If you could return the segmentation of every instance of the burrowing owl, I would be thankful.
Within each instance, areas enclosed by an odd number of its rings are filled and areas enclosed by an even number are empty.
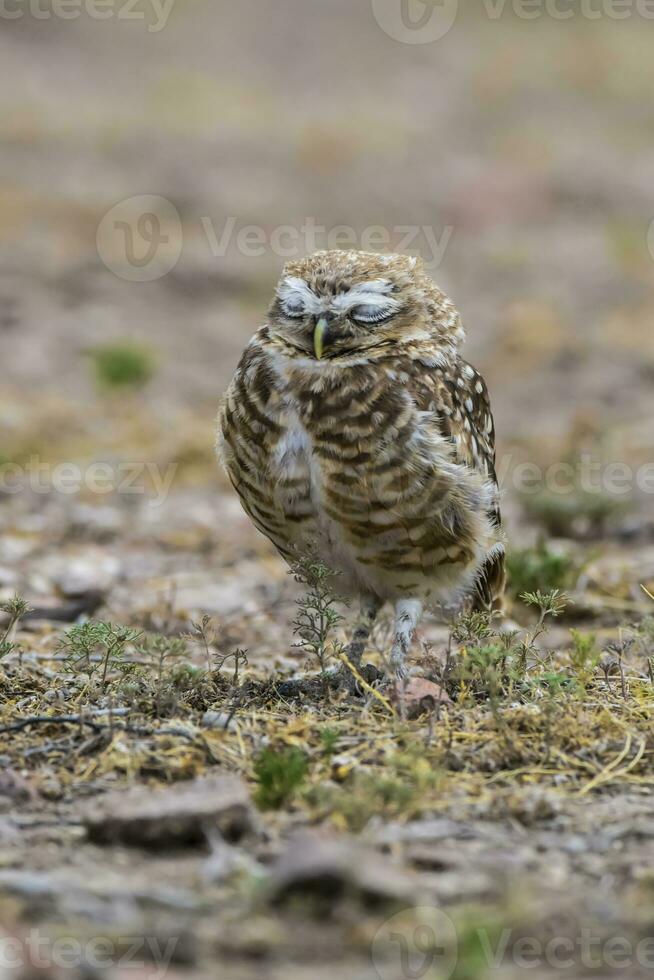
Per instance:
[[[361,616],[350,647],[350,658],[359,662],[376,615],[386,600],[394,602],[396,618],[390,662],[399,677],[406,676],[406,655],[424,605],[455,602],[469,595],[477,608],[499,609],[504,585],[504,557],[494,462],[494,426],[484,379],[458,353],[465,336],[458,312],[413,257],[345,251],[323,251],[285,266],[265,324],[247,345],[219,412],[218,450],[247,515],[291,564],[303,553],[317,554],[327,566],[341,573],[338,589],[361,597]]]

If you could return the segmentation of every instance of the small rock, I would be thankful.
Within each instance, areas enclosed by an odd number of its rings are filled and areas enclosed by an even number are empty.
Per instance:
[[[142,786],[123,792],[113,793],[97,802],[82,818],[90,840],[99,843],[121,842],[129,845],[158,848],[201,844],[206,841],[207,830],[214,828],[229,842],[237,841],[254,829],[254,819],[247,788],[238,777],[229,775],[203,778],[161,789]]]
[[[4,798],[15,803],[32,802],[38,797],[33,785],[16,771],[11,769],[8,769],[0,774],[0,798]]]
[[[76,621],[81,615],[92,616],[104,602],[105,594],[97,590],[90,590],[89,592],[81,593],[68,601],[61,602],[57,599],[46,600],[40,605],[33,605],[23,618],[23,623],[35,621],[64,622],[68,623]]]
[[[26,557],[39,546],[36,538],[19,537],[5,533],[0,541],[0,560],[8,562],[17,562]]]
[[[426,842],[430,843],[450,839],[469,839],[477,836],[475,825],[456,821],[446,817],[439,817],[412,822],[407,824],[388,824],[377,833],[376,840],[378,844],[391,845],[398,843],[408,844],[416,842]]]
[[[65,693],[63,689],[59,689],[49,688],[43,694],[43,699],[51,703],[58,701],[64,701]]]
[[[21,835],[14,822],[10,817],[0,817],[0,847],[3,848],[7,845],[12,845],[21,841]],[[0,868],[10,866],[15,857],[11,850],[0,850]]]
[[[46,799],[53,801],[61,800],[64,795],[64,789],[59,779],[53,775],[47,775],[42,778],[38,785],[38,789],[41,796]]]
[[[217,882],[225,881],[233,876],[242,874],[247,876],[262,877],[263,870],[260,864],[243,848],[233,846],[225,842],[219,835],[215,834],[210,837],[211,853],[203,867],[203,875],[208,881]]]
[[[101,538],[112,537],[122,529],[123,523],[123,516],[119,509],[111,506],[94,506],[86,504],[80,504],[72,510],[71,522],[76,529],[92,533]]]
[[[18,575],[11,569],[4,566],[0,566],[0,587],[7,588],[11,588],[16,586],[18,581]]]
[[[492,805],[493,813],[498,817],[511,817],[528,828],[556,817],[560,810],[560,800],[552,794],[538,787],[531,787],[522,792],[509,791],[505,794],[497,797]]]
[[[444,688],[440,685],[419,677],[411,677],[405,682],[398,681],[391,692],[391,701],[399,707],[407,718],[416,718],[423,714],[433,711],[439,706],[451,703],[451,699]]]
[[[273,870],[269,884],[271,901],[277,903],[284,902],[294,897],[311,898],[331,904],[336,898],[353,897],[365,902],[390,902],[409,899],[415,892],[415,880],[408,871],[392,863],[377,852],[362,848],[360,843],[346,838],[326,837],[314,832],[303,832],[292,838]]]
[[[64,597],[71,598],[93,593],[106,593],[115,583],[121,572],[121,563],[115,556],[106,554],[97,548],[71,558],[58,555],[51,556],[41,567],[42,573],[47,575]]]

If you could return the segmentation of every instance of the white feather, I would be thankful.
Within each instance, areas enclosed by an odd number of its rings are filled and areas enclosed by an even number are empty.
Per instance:
[[[400,303],[387,294],[393,287],[389,280],[378,279],[356,285],[346,292],[333,296],[318,296],[311,289],[304,279],[294,276],[287,276],[281,282],[278,288],[278,295],[283,304],[290,310],[318,316],[329,310],[339,314],[346,313],[356,306],[365,305],[378,310],[383,310],[388,314],[398,312]]]
[[[324,301],[315,294],[304,280],[298,277],[291,276],[283,279],[278,288],[278,295],[281,301],[290,308],[298,306],[303,308],[305,312],[318,316],[324,309]]]
[[[400,303],[387,294],[393,285],[387,280],[371,280],[371,281],[359,284],[353,287],[348,291],[334,297],[331,303],[331,308],[338,312],[346,312],[358,305],[364,305],[373,307],[377,309],[387,309],[389,313],[397,311],[400,307]]]

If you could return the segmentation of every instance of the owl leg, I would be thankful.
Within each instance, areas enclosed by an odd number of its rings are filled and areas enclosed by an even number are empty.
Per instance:
[[[362,597],[360,609],[360,614],[355,626],[351,641],[347,648],[348,657],[357,668],[360,664],[365,648],[380,609],[383,604],[376,596],[371,595]]]
[[[409,674],[406,665],[406,659],[414,633],[423,611],[422,603],[415,599],[403,599],[396,602],[395,615],[394,640],[390,658],[390,663],[398,679],[404,679]]]

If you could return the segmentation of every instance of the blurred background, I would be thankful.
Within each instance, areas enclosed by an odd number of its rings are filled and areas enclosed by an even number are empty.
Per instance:
[[[261,615],[260,595],[286,589],[286,573],[268,543],[253,532],[212,457],[216,406],[247,339],[261,325],[283,262],[318,247],[413,251],[460,308],[469,335],[465,355],[487,376],[496,417],[500,475],[511,544],[532,544],[540,535],[602,544],[609,564],[590,577],[601,592],[637,600],[640,581],[651,581],[654,336],[653,79],[648,24],[638,4],[621,20],[610,0],[576,8],[568,20],[513,3],[470,5],[399,0],[285,0],[272,4],[191,0],[114,0],[17,0],[0,15],[2,183],[0,187],[1,501],[0,588],[54,604],[68,594],[100,593],[116,617],[137,619],[171,588],[180,607],[232,616]],[[535,583],[516,568],[514,594]],[[622,481],[606,471],[615,464],[630,467]],[[288,648],[277,619],[266,626]]]

